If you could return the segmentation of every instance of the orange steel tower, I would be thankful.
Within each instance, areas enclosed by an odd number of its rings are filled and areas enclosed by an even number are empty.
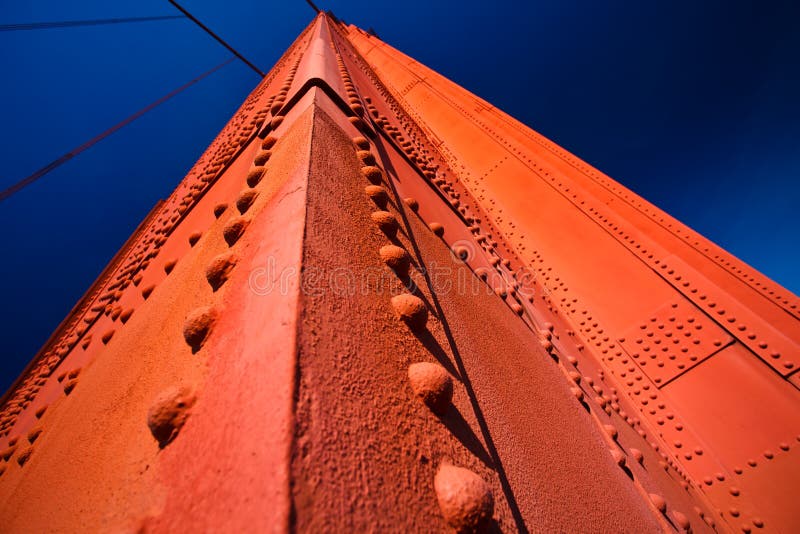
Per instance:
[[[535,531],[550,532],[799,532],[800,518],[795,501],[800,485],[800,311],[798,298],[624,187],[496,108],[358,28],[321,12],[262,81],[169,198],[155,207],[3,398],[0,416],[0,523],[2,532],[76,531],[323,532]]]

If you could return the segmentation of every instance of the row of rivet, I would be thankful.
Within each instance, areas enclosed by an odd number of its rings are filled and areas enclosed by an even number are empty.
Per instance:
[[[490,487],[482,478],[470,470],[444,462],[438,467],[434,480],[434,489],[441,512],[448,525],[458,532],[479,532],[487,529],[494,510],[494,498]],[[409,365],[408,378],[412,391],[432,412],[440,416],[446,413],[452,403],[453,391],[453,379],[445,369],[437,363],[421,362]],[[367,195],[380,209],[372,213],[371,218],[376,225],[390,240],[395,241],[399,226],[396,217],[386,209],[390,198],[383,184],[383,173],[377,166],[368,141],[361,136],[353,140],[357,150],[357,155],[363,166],[362,173],[370,183],[365,189]],[[414,294],[406,292],[391,297],[391,304],[395,315],[414,332],[425,331],[428,319],[428,312],[425,302]],[[387,244],[379,250],[380,259],[402,280],[408,279],[411,263],[410,256],[406,250],[396,244]]]
[[[121,299],[123,290],[130,284],[138,287],[141,275],[166,241],[166,237],[205,187],[209,185],[242,143],[249,139],[253,131],[262,125],[267,114],[267,109],[258,110],[246,123],[244,116],[255,107],[255,103],[280,69],[280,62],[251,94],[237,113],[198,161],[181,184],[165,203],[159,217],[133,249],[119,269],[115,271],[116,277],[108,284],[103,284],[97,289],[98,295],[105,285],[105,292],[96,299],[107,304],[87,304],[97,315],[90,316],[80,310],[75,313],[74,324],[81,320],[89,326],[100,313],[112,314],[125,323],[133,309],[123,310],[118,307],[110,308],[112,301]],[[31,381],[50,374],[88,329],[78,330],[78,326],[70,326],[52,348],[40,358],[42,369],[31,375]],[[30,399],[24,401],[17,397],[30,396],[31,390],[30,384],[23,383],[12,398],[4,405],[0,418],[0,437],[7,435],[13,427],[18,414],[30,404]],[[103,344],[108,343],[115,332],[111,328],[100,337]],[[142,298],[147,299],[156,287],[152,285],[141,289]],[[168,275],[174,266],[174,259],[163,265]],[[193,247],[200,236],[193,234],[188,240]],[[182,190],[189,190],[178,203],[177,198]],[[204,184],[192,183],[192,178],[198,176]],[[283,97],[288,87],[283,87]],[[213,162],[207,163],[210,157]],[[172,211],[167,210],[172,205]]]

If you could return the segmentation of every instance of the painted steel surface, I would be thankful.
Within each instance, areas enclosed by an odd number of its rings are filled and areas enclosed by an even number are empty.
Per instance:
[[[258,86],[170,197],[155,207],[3,399],[0,426],[0,523],[10,532],[98,530],[329,531],[797,531],[800,523],[791,499],[800,487],[800,336],[798,298],[547,139],[366,32],[320,13]]]

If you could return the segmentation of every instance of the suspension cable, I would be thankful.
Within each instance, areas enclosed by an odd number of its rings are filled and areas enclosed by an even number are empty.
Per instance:
[[[265,76],[265,73],[249,61],[235,49],[216,34],[180,5],[174,0],[167,0],[188,18],[221,44],[254,71],[262,78]]]
[[[234,61],[236,59],[232,57],[226,60],[148,105],[122,121],[81,145],[58,158],[39,170],[8,188],[0,192],[0,203],[11,196],[44,176],[71,159],[132,122],[153,109]]]
[[[178,15],[169,15],[165,16],[135,17],[69,21],[47,22],[26,23],[6,24],[0,25],[0,32],[47,29],[86,26],[92,26],[153,21],[176,19],[181,19],[185,17]]]

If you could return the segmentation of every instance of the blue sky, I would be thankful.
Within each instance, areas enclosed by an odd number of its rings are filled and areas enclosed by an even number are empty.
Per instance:
[[[637,2],[577,0],[519,1],[453,1],[407,0],[395,2],[317,0],[319,6],[363,27],[374,27],[384,40],[471,90],[575,153],[796,293],[800,292],[798,203],[800,199],[800,8],[792,1],[675,1]],[[0,365],[0,390],[6,389],[157,200],[167,196],[259,80],[246,66],[235,62],[58,169],[0,206],[0,274],[5,304],[0,312],[3,344]],[[1,188],[5,188],[229,56],[227,52],[187,20],[172,20],[137,24],[0,33],[3,117]],[[263,69],[267,71],[314,15],[305,1],[183,0],[185,6]],[[0,24],[175,14],[169,2],[153,0],[132,2],[31,0],[3,5]]]

